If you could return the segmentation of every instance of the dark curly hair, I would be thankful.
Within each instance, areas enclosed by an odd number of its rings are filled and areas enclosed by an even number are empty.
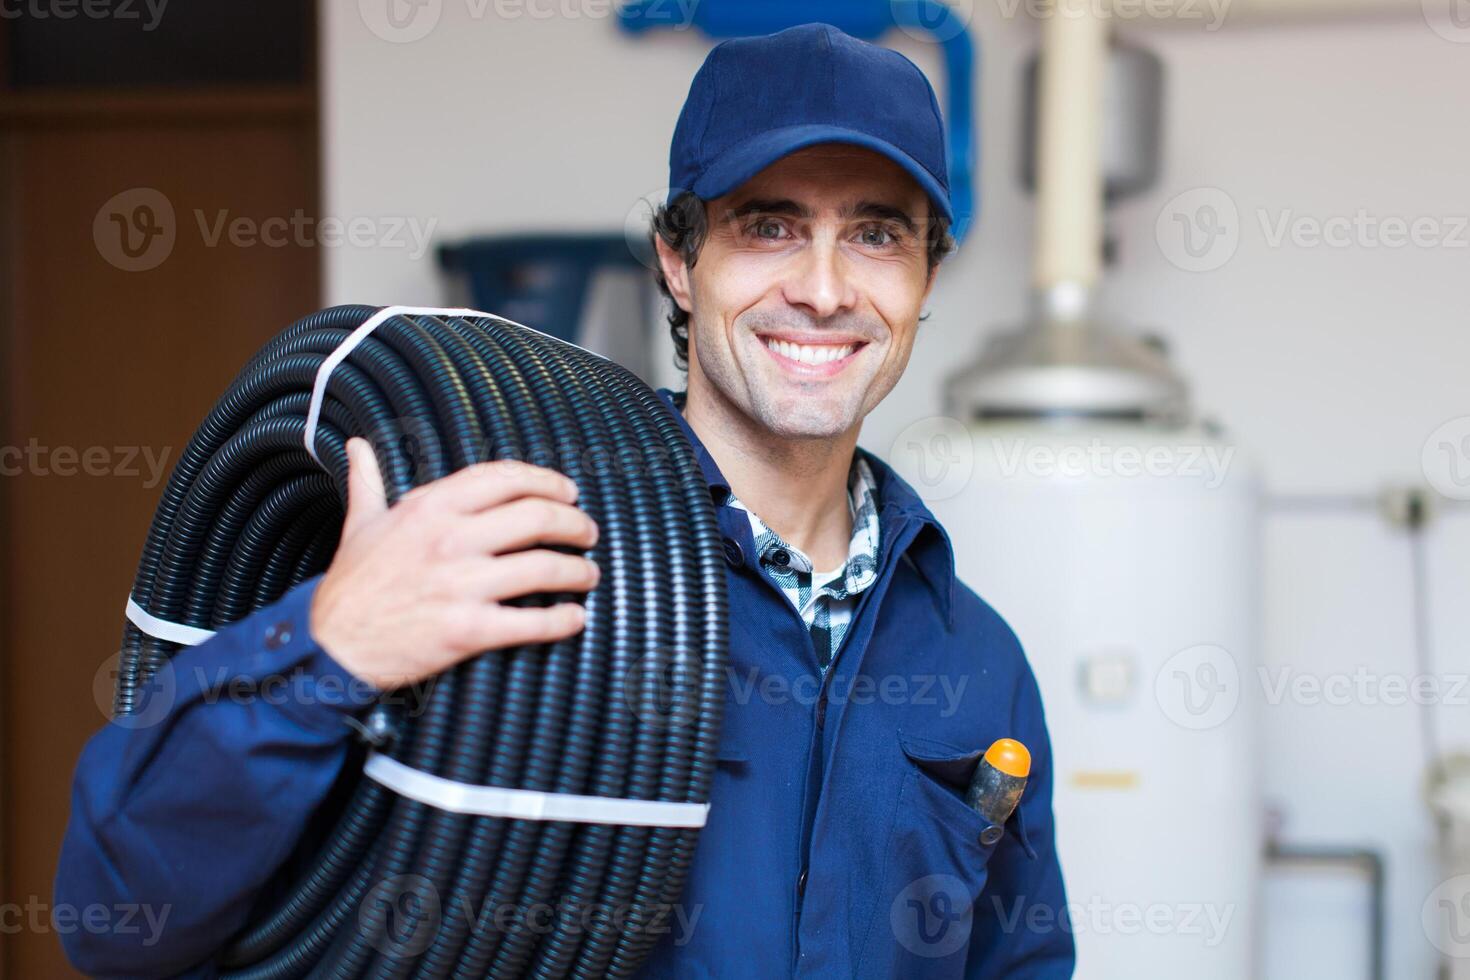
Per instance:
[[[662,239],[671,249],[680,254],[690,268],[694,267],[708,232],[706,201],[685,190],[667,204],[658,206],[653,215],[649,234],[650,248],[657,254],[655,236]],[[690,317],[673,299],[661,267],[655,264],[655,276],[658,288],[669,304],[668,321],[676,352],[675,360],[679,368],[688,371],[688,325]],[[949,221],[942,215],[935,215],[929,223],[926,235],[928,269],[931,273],[955,247]]]

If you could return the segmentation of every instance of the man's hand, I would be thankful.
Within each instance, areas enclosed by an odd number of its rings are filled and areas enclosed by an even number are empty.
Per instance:
[[[326,651],[354,675],[382,689],[404,686],[439,673],[481,651],[559,640],[582,630],[586,612],[578,603],[560,603],[544,609],[503,605],[505,600],[538,592],[588,592],[600,578],[597,564],[585,558],[532,547],[539,544],[591,548],[599,533],[595,523],[574,505],[578,488],[569,478],[550,470],[512,461],[476,464],[408,493],[390,510],[373,450],[364,439],[349,440],[348,508],[339,548],[314,597],[311,612],[311,632]]]

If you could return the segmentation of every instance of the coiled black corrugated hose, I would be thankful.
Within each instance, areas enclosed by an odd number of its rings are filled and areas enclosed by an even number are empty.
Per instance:
[[[391,735],[379,748],[403,763],[459,782],[606,797],[706,802],[722,700],[726,628],[723,558],[706,484],[675,418],[662,400],[629,372],[586,351],[491,316],[397,316],[383,322],[331,372],[314,446],[327,472],[303,449],[310,391],[322,360],[375,310],[344,305],[309,316],[283,332],[251,360],[198,430],[168,482],[141,559],[132,598],[163,620],[210,629],[238,620],[324,568],[335,550],[345,501],[346,439],[357,434],[373,439],[390,497],[479,460],[513,457],[559,469],[579,483],[579,503],[602,529],[591,556],[603,570],[581,635],[556,644],[483,654],[442,675],[412,710],[372,708]],[[371,779],[359,778],[325,842],[275,907],[264,911],[223,954],[229,975],[253,978],[340,977],[627,976],[645,959],[678,900],[698,831],[462,816],[399,797]],[[122,715],[140,708],[140,685],[178,649],[127,626],[115,708]]]

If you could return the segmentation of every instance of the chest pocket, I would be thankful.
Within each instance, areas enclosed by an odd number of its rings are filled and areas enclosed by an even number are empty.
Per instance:
[[[901,783],[900,795],[886,851],[887,857],[881,890],[860,958],[860,977],[962,978],[976,904],[988,880],[987,864],[998,848],[1019,848],[1032,860],[1037,856],[1027,838],[1020,807],[1007,820],[1002,837],[986,832],[992,825],[964,802],[964,792],[987,746],[967,750],[920,736],[899,732],[899,745],[910,766]]]

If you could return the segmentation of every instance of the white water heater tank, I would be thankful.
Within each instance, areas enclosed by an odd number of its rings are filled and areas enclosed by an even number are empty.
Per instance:
[[[1258,617],[1258,492],[1253,472],[1234,446],[1199,426],[1045,418],[964,423],[948,417],[912,425],[894,444],[891,460],[931,505],[952,538],[960,577],[999,611],[1017,632],[1038,678],[1053,745],[1057,838],[1082,980],[1149,978],[1239,980],[1256,975],[1254,936],[1263,837],[1258,788],[1259,752],[1251,719]]]

